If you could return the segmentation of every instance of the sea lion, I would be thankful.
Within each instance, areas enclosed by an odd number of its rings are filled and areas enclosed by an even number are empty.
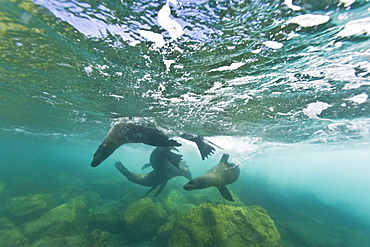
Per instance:
[[[204,174],[191,180],[185,185],[182,187],[186,190],[191,190],[207,188],[213,186],[219,189],[222,196],[226,199],[230,201],[234,201],[229,190],[224,185],[230,184],[234,182],[238,179],[240,172],[239,166],[228,162],[229,155],[224,153],[218,165],[215,166],[209,170]]]
[[[172,169],[167,167],[174,165],[173,166],[180,168],[180,163],[182,159],[182,155],[177,153],[172,152],[172,150],[179,151],[173,147],[156,147],[152,152],[150,156],[150,163],[145,166],[149,166],[152,166],[154,170],[157,170],[162,171],[166,169]],[[144,165],[143,169],[144,169],[145,165]]]
[[[178,176],[183,176],[189,179],[193,179],[191,173],[186,164],[180,163],[181,157],[183,155],[172,153],[170,147],[158,147],[154,149],[150,157],[150,163],[145,165],[144,164],[144,168],[151,166],[155,169],[147,174],[136,174],[131,172],[118,161],[115,164],[116,168],[125,176],[127,177],[129,181],[145,186],[153,186],[146,194],[150,193],[151,191],[155,189],[160,185],[158,190],[155,195],[156,197],[163,190],[167,183],[169,179]],[[167,157],[172,157],[177,155],[176,160],[180,160],[179,161],[178,167],[175,167]]]
[[[126,143],[142,143],[158,147],[181,146],[176,140],[172,140],[160,130],[151,124],[140,121],[135,122],[130,120],[125,122],[118,122],[112,127],[103,141],[99,146],[94,155],[91,165],[92,167],[96,167],[113,153],[117,148]],[[179,136],[196,143],[203,159],[212,154],[215,148],[211,146],[213,143],[207,141],[202,137],[197,135],[183,134]]]
[[[92,167],[96,167],[103,161],[111,155],[117,148],[126,143],[142,143],[154,146],[164,147],[165,146],[181,146],[181,144],[174,140],[172,140],[161,131],[153,126],[149,124],[141,123],[137,123],[130,121],[126,122],[118,122],[112,127],[103,141],[98,148],[94,155],[91,165]]]

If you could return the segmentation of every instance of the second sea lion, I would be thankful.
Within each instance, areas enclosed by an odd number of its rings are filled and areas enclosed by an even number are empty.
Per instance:
[[[191,173],[187,166],[181,163],[180,162],[182,155],[171,152],[172,148],[168,147],[158,147],[154,149],[150,157],[150,163],[145,165],[144,164],[144,168],[152,166],[154,170],[146,174],[138,174],[130,172],[121,162],[117,161],[115,164],[116,168],[130,181],[144,186],[149,186],[153,187],[145,194],[151,193],[150,192],[160,186],[155,196],[159,194],[164,188],[169,180],[174,177],[179,176],[184,176],[190,180],[192,178]],[[176,168],[172,162],[177,162],[178,166],[177,164]]]
[[[204,174],[189,181],[183,188],[186,190],[191,190],[207,188],[213,186],[219,189],[222,196],[226,199],[230,201],[234,201],[230,192],[224,185],[230,184],[234,182],[238,179],[240,172],[239,166],[228,162],[229,155],[224,153],[219,163],[219,164],[213,167]]]

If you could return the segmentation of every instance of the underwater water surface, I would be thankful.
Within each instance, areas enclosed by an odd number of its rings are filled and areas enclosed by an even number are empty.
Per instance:
[[[261,246],[370,246],[370,2],[365,0],[313,1],[273,1],[202,1],[124,1],[0,0],[0,246],[248,246],[257,243]],[[236,202],[226,201],[215,187],[187,192],[181,187],[189,181],[184,177],[174,177],[157,197],[153,191],[145,196],[149,188],[130,182],[116,170],[114,162],[120,160],[131,172],[145,174],[151,170],[142,170],[154,148],[144,144],[124,144],[98,167],[90,167],[93,155],[113,124],[130,118],[141,119],[152,123],[182,144],[178,149],[194,177],[199,176],[218,164],[223,153],[230,153],[230,161],[240,166],[240,177],[228,187]],[[195,145],[177,136],[182,133],[191,133],[203,136],[218,146],[214,154],[203,162]],[[247,230],[237,230],[248,225],[253,227]]]

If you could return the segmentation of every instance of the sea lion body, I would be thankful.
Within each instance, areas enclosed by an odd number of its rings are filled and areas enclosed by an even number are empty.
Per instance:
[[[103,141],[99,146],[94,155],[91,165],[92,167],[96,167],[112,154],[117,148],[126,143],[142,143],[153,146],[160,147],[177,147],[183,145],[175,140],[170,139],[167,135],[150,123],[143,121],[130,121],[118,122],[112,127]],[[203,160],[213,153],[216,149],[212,146],[218,146],[202,137],[202,136],[190,134],[183,134],[179,136],[190,141],[195,142],[201,154]]]
[[[172,147],[156,147],[152,152],[150,156],[150,161],[149,165],[152,166],[154,170],[172,169],[173,167],[171,166],[175,166],[176,168],[180,168],[180,163],[182,159],[182,155],[177,153],[172,152],[172,150],[174,150],[178,151],[178,150]]]
[[[126,143],[142,143],[150,145],[159,147],[174,146],[181,146],[181,144],[174,140],[169,139],[163,132],[151,125],[146,123],[137,123],[130,121],[126,122],[119,122],[114,125],[110,130],[105,138],[95,153],[91,165],[92,167],[96,167],[113,153],[117,148]]]
[[[117,161],[115,164],[116,168],[130,181],[134,183],[139,184],[143,186],[156,186],[160,184],[160,172],[154,170],[150,172],[147,174],[138,174],[130,172],[125,166],[123,166],[121,162]]]
[[[163,190],[167,183],[171,178],[179,176],[183,176],[189,179],[193,179],[190,171],[186,165],[179,163],[177,168],[166,158],[175,155],[179,155],[181,160],[181,155],[170,152],[171,148],[167,147],[157,147],[152,153],[150,159],[151,163],[149,165],[155,169],[147,174],[138,174],[130,172],[127,168],[123,166],[121,162],[116,162],[115,165],[118,170],[132,182],[145,186],[149,186],[153,187],[147,192],[147,194],[153,190],[159,185],[161,185],[155,195],[156,196]],[[143,166],[148,168],[148,165]]]
[[[238,179],[240,172],[240,168],[236,165],[228,162],[229,154],[224,154],[221,159],[218,165],[213,167],[204,174],[189,181],[183,188],[186,190],[204,189],[213,186],[218,188],[222,196],[227,200],[234,201],[229,191],[225,186],[234,182]]]

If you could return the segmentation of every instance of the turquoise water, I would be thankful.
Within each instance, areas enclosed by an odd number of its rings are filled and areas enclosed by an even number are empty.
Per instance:
[[[93,215],[117,208],[125,209],[142,198],[149,188],[130,183],[112,165],[118,159],[133,172],[140,173],[142,165],[148,162],[152,148],[143,144],[128,144],[123,146],[97,168],[90,167],[92,156],[114,122],[121,118],[134,117],[150,120],[172,137],[184,132],[203,135],[222,148],[207,160],[201,161],[195,146],[185,141],[180,149],[195,178],[218,163],[223,152],[230,153],[231,160],[241,166],[241,175],[236,182],[228,186],[244,205],[258,205],[265,208],[279,229],[284,246],[370,246],[370,109],[370,3],[366,1],[253,1],[78,1],[39,0],[29,1],[0,0],[0,143],[0,238],[15,246],[41,246],[49,241],[55,246],[94,246],[149,246],[153,243],[154,234],[142,241],[127,240],[126,231],[110,231],[90,221]],[[56,239],[52,232],[27,232],[27,223],[38,219],[54,208],[83,197],[89,211],[79,229]],[[159,206],[174,190],[187,198],[199,193],[182,189],[186,178],[173,178],[159,197],[148,196]],[[28,200],[38,195],[38,199],[27,214],[20,216],[13,210],[19,197]],[[199,204],[214,200],[218,203],[227,203],[211,188],[200,192]],[[95,229],[102,229],[109,234],[97,237]]]

